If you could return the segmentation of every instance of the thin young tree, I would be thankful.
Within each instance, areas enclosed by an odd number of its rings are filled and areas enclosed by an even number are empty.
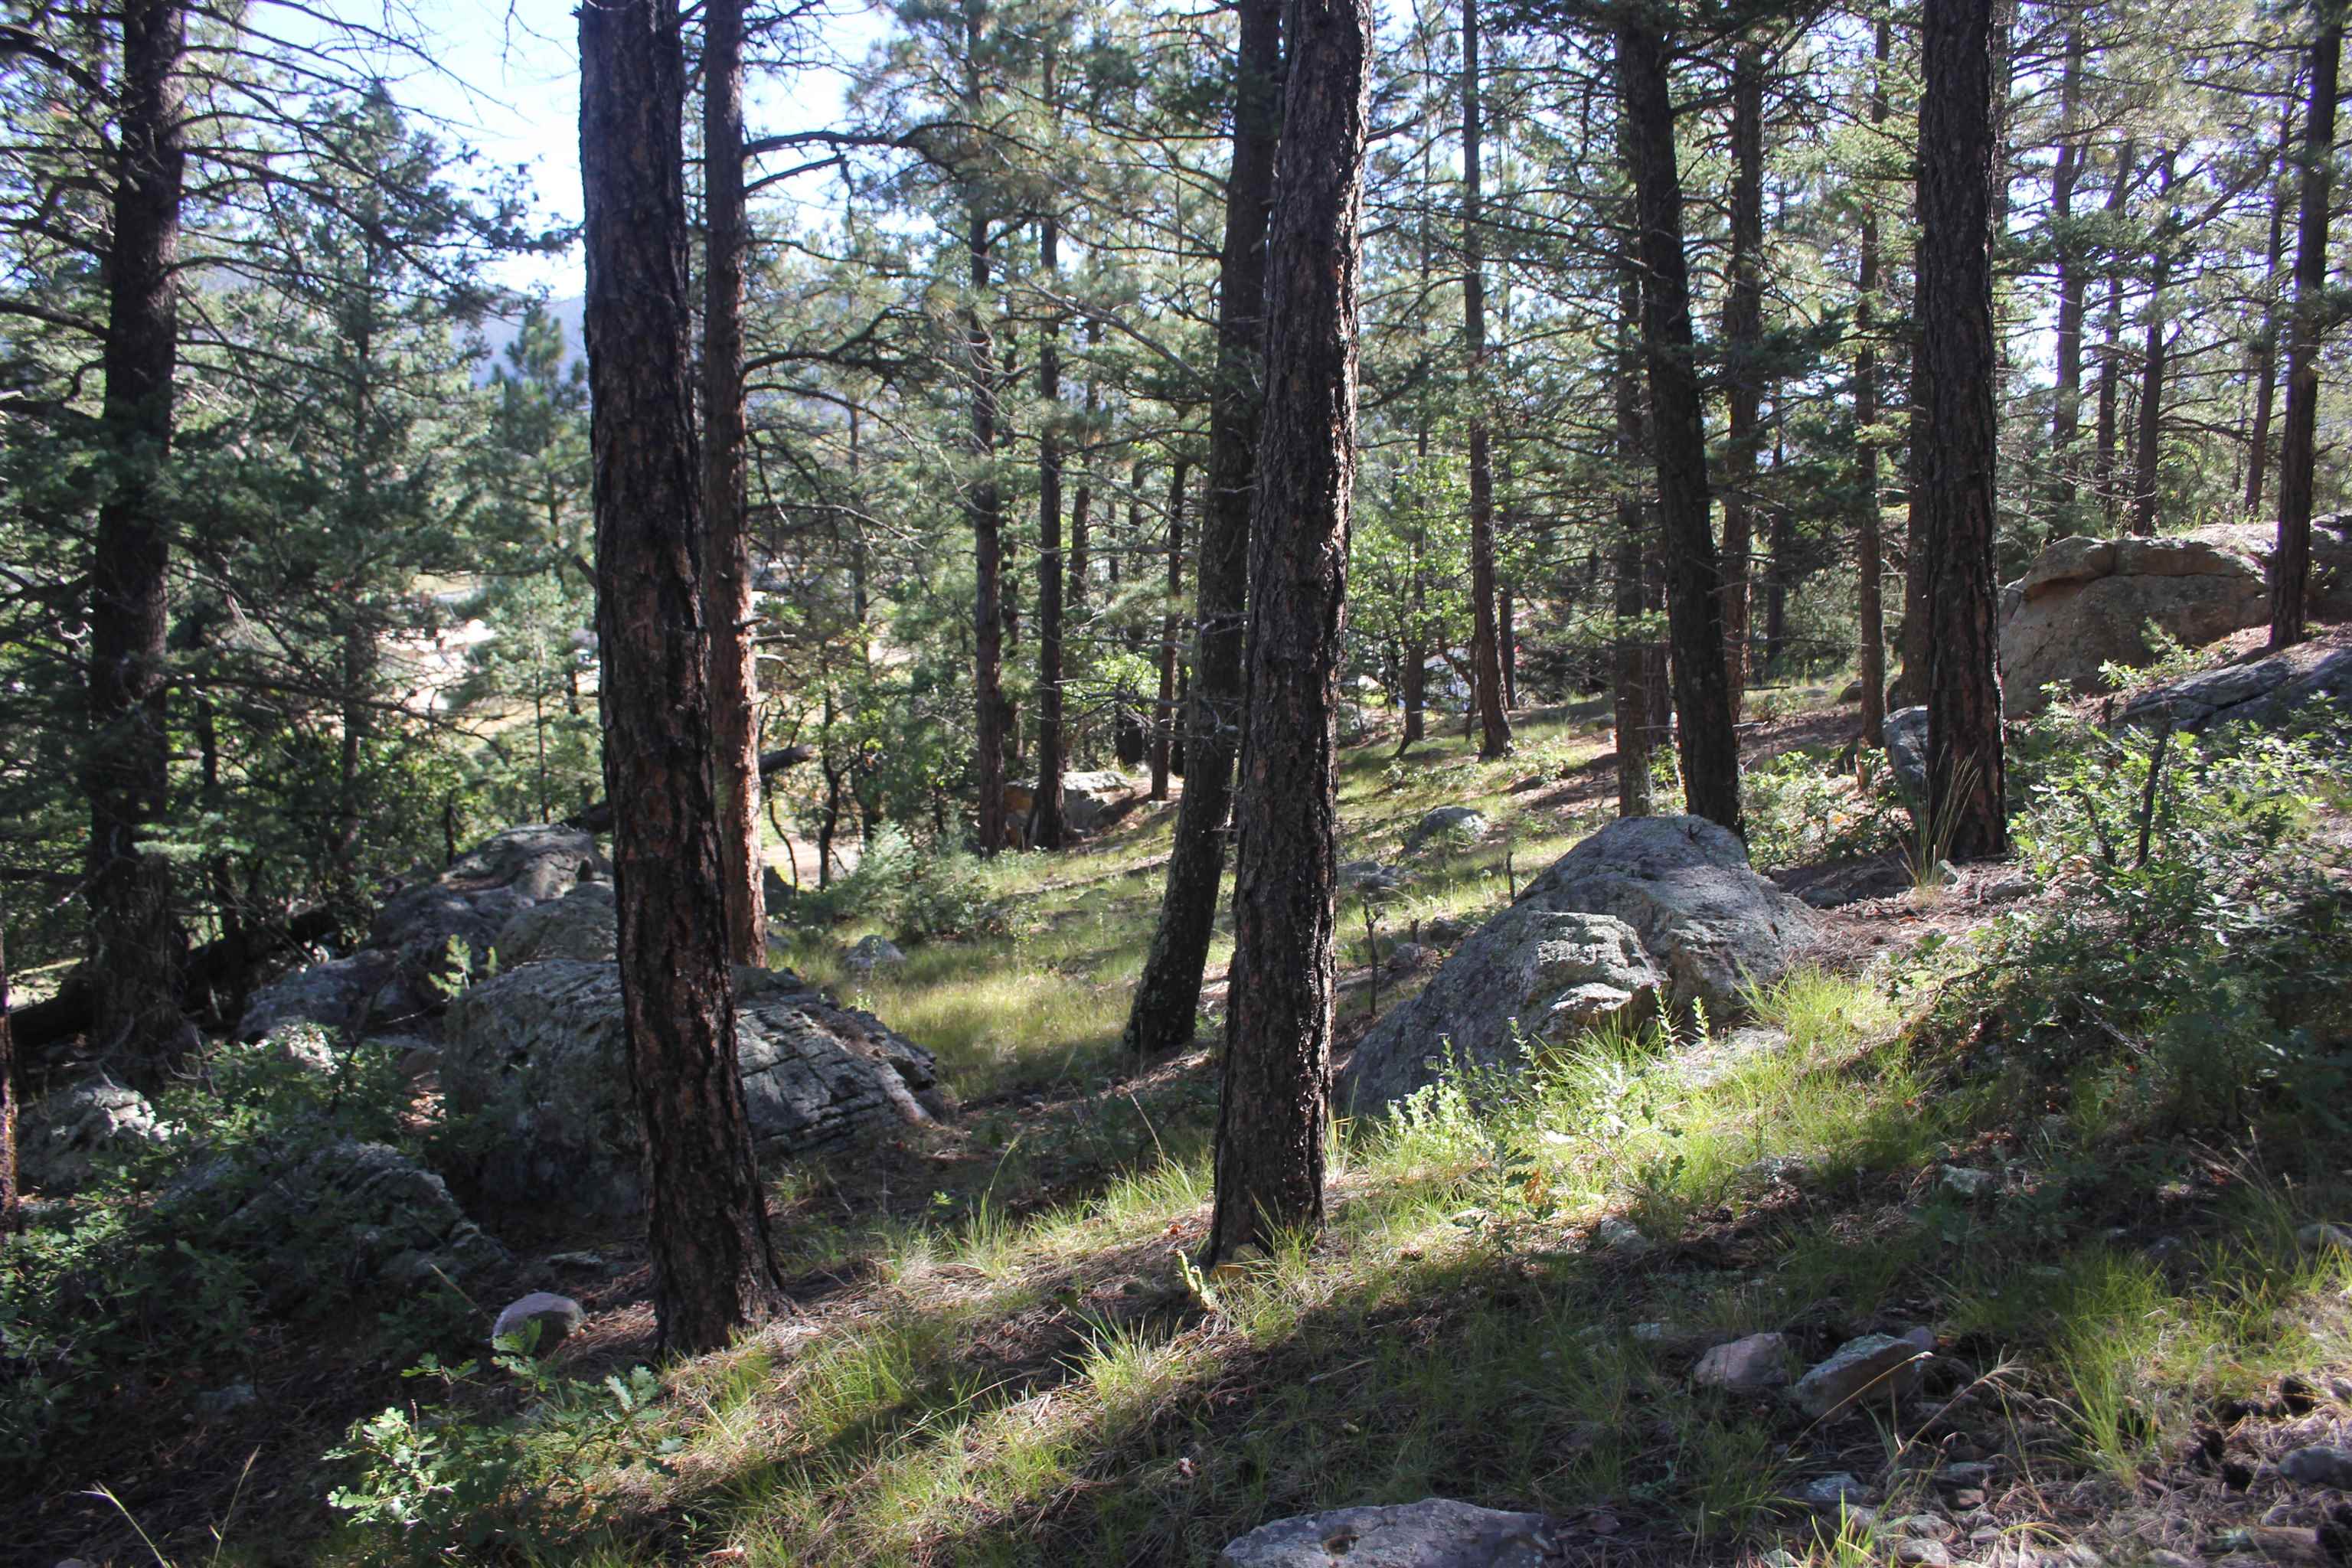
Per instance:
[[[5,946],[5,920],[0,920],[0,1237],[14,1231],[18,1210],[18,1183],[16,1076]]]
[[[1920,300],[1919,350],[1925,371],[1916,443],[1920,489],[1913,514],[1925,521],[1911,545],[1930,552],[1932,629],[1927,685],[1929,767],[1927,820],[1949,826],[1948,854],[1958,858],[1993,858],[2005,851],[2004,775],[1994,561],[1996,427],[1991,270],[1991,174],[1995,149],[1992,55],[1994,0],[1926,0],[1923,19],[1924,95],[1919,123]]]
[[[1721,488],[1723,521],[1722,556],[1726,675],[1733,718],[1742,711],[1749,668],[1756,465],[1760,442],[1761,360],[1764,330],[1763,237],[1764,50],[1761,43],[1750,38],[1736,46],[1731,71],[1729,135],[1733,168],[1728,205],[1729,230],[1728,277],[1722,314],[1726,417],[1725,459],[1729,470]]]
[[[705,10],[703,130],[706,240],[703,356],[705,616],[711,637],[710,670],[719,824],[730,954],[736,963],[762,967],[766,961],[757,671],[747,496],[747,430],[743,359],[744,270],[748,241],[743,174],[743,0],[708,0]]]
[[[1480,756],[1490,761],[1509,754],[1513,745],[1507,708],[1497,608],[1493,463],[1486,410],[1488,366],[1484,256],[1478,0],[1462,0],[1461,76],[1464,174],[1462,205],[1463,287],[1469,397],[1467,427],[1471,583],[1473,607],[1472,679],[1481,736]]]
[[[1612,660],[1620,816],[1645,816],[1655,811],[1645,637],[1641,628],[1645,614],[1644,545],[1649,530],[1645,499],[1634,478],[1642,460],[1644,433],[1642,411],[1640,271],[1630,254],[1620,259],[1618,349],[1614,377],[1615,454],[1621,470],[1616,489],[1612,607],[1617,636]]]
[[[1219,268],[1216,381],[1211,390],[1209,447],[1200,534],[1196,543],[1194,668],[1186,714],[1186,786],[1180,803],[1160,916],[1126,1026],[1125,1044],[1131,1052],[1157,1052],[1192,1040],[1224,864],[1226,821],[1232,806],[1234,763],[1244,719],[1244,621],[1265,347],[1266,235],[1281,117],[1281,0],[1241,0],[1234,88],[1234,144],[1226,186],[1225,227]]]
[[[709,1351],[762,1313],[779,1288],[740,1082],[716,790],[709,642],[701,578],[698,467],[691,396],[688,244],[681,134],[685,77],[677,0],[606,0],[579,11],[582,81],[581,140],[587,284],[584,316],[589,363],[605,784],[613,807],[620,967],[632,1089],[645,1130],[656,1316],[662,1344],[679,1352]]]
[[[2279,468],[2279,521],[2272,570],[2269,646],[2276,650],[2304,640],[2307,634],[2307,588],[2314,490],[2317,400],[2320,388],[2318,355],[2326,288],[2327,228],[2344,13],[2341,0],[2315,0],[2315,29],[2310,51],[2311,88],[2305,130],[2295,272],[2295,298],[2289,339],[2287,403]]]
[[[1701,392],[1696,366],[1666,41],[1653,13],[1636,0],[1625,0],[1613,16],[1616,69],[1622,101],[1623,145],[1635,191],[1646,368],[1650,390],[1650,434],[1656,473],[1679,744],[1688,810],[1740,833],[1737,731],[1725,660],[1722,574],[1711,524]]]
[[[1066,754],[1064,714],[1065,561],[1063,543],[1060,324],[1058,311],[1050,310],[1041,329],[1037,386],[1040,407],[1038,476],[1039,489],[1037,724],[1038,779],[1027,828],[1027,840],[1034,849],[1059,850],[1066,839],[1064,786]],[[1048,289],[1058,288],[1059,222],[1049,213],[1039,224],[1039,266]],[[1049,49],[1044,64],[1044,98],[1050,108],[1054,103],[1054,56]]]
[[[1860,682],[1862,687],[1862,739],[1867,746],[1883,744],[1886,679],[1884,613],[1884,570],[1879,452],[1874,432],[1878,418],[1877,352],[1874,314],[1881,264],[1877,213],[1864,196],[1857,222],[1858,263],[1854,332],[1853,404],[1857,439],[1856,512]],[[1889,110],[1885,79],[1891,52],[1891,22],[1882,10],[1874,26],[1873,68],[1866,115],[1874,129],[1884,124]]]
[[[1360,225],[1374,25],[1370,0],[1289,0],[1285,25],[1290,48],[1268,258],[1266,394],[1252,526],[1248,648],[1250,696],[1238,816],[1234,954],[1214,1163],[1214,1207],[1202,1258],[1214,1265],[1286,1229],[1320,1228],[1335,976],[1338,714],[1354,473]]]

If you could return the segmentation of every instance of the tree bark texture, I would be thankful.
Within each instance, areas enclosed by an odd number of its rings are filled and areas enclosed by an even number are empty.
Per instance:
[[[1615,506],[1616,535],[1612,561],[1616,640],[1612,651],[1613,702],[1620,816],[1645,816],[1655,811],[1645,662],[1646,638],[1641,629],[1645,609],[1643,556],[1648,523],[1643,491],[1635,479],[1643,458],[1640,341],[1642,327],[1639,266],[1629,253],[1620,260],[1619,352],[1615,377],[1615,448],[1620,471]]]
[[[1864,205],[1859,222],[1853,404],[1857,439],[1856,468],[1857,598],[1859,626],[1859,677],[1862,689],[1862,740],[1868,746],[1883,745],[1886,671],[1883,599],[1885,580],[1879,447],[1871,434],[1879,417],[1874,307],[1881,284],[1878,225],[1875,210]],[[1891,53],[1891,24],[1883,14],[1874,25],[1874,73],[1868,108],[1870,124],[1882,126],[1889,110],[1884,77]]]
[[[16,1134],[17,1108],[16,1067],[9,1008],[10,997],[5,951],[5,921],[0,921],[0,1237],[14,1232],[17,1219],[19,1187]]]
[[[1007,733],[1011,714],[1002,686],[1003,639],[1002,504],[995,471],[997,394],[992,334],[986,312],[991,269],[989,217],[976,206],[969,213],[968,238],[970,298],[965,324],[971,393],[971,458],[975,468],[966,489],[965,509],[973,534],[976,589],[974,601],[975,758],[980,853],[992,857],[1006,844],[1005,793]]]
[[[1487,359],[1483,248],[1478,0],[1462,0],[1463,226],[1465,336],[1469,384],[1468,452],[1471,592],[1474,604],[1472,657],[1473,696],[1479,718],[1481,757],[1489,761],[1509,754],[1513,745],[1506,703],[1496,599],[1493,463],[1486,397]]]
[[[2117,396],[2120,378],[2123,278],[2121,267],[2111,258],[2105,271],[2105,297],[2095,416],[2093,485],[2105,520],[2112,525],[2118,516],[2120,497],[2116,483]],[[2110,220],[2119,217],[2126,208],[2137,162],[2136,142],[2126,137],[2118,148],[2113,178],[2105,206]]]
[[[2062,531],[2076,500],[2074,447],[2079,433],[2086,276],[2073,231],[2073,200],[2086,153],[2077,123],[2085,46],[2080,18],[2069,23],[2061,77],[2060,141],[2052,179],[2051,219],[2056,269],[2056,304],[2053,400],[2051,448],[2051,494]]]
[[[2275,650],[2302,641],[2307,634],[2306,602],[2314,490],[2317,400],[2320,390],[2319,353],[2326,283],[2327,230],[2344,11],[2330,0],[2323,0],[2311,50],[2312,86],[2305,132],[2295,275],[2295,300],[2288,346],[2287,400],[2279,468],[2278,544],[2273,557],[2269,646]]]
[[[613,804],[620,966],[632,1087],[645,1129],[655,1308],[662,1345],[678,1352],[709,1352],[761,1314],[778,1284],[740,1084],[716,795],[709,645],[700,579],[699,474],[691,400],[688,246],[681,144],[684,75],[677,0],[610,0],[581,9],[582,152],[587,274],[584,321],[589,361],[605,782]]]
[[[1064,847],[1067,833],[1064,809],[1064,775],[1066,758],[1064,685],[1064,560],[1062,529],[1063,462],[1059,407],[1061,371],[1058,320],[1049,316],[1041,336],[1037,386],[1041,405],[1039,442],[1038,666],[1037,698],[1038,778],[1028,826],[1028,841],[1033,847],[1055,851]],[[1040,225],[1040,265],[1052,287],[1058,269],[1058,223],[1049,216]],[[1052,102],[1049,56],[1047,101]]]
[[[1227,182],[1224,238],[1220,260],[1218,339],[1202,521],[1195,551],[1194,668],[1187,704],[1187,786],[1180,802],[1160,917],[1127,1022],[1125,1046],[1142,1054],[1171,1048],[1192,1040],[1223,871],[1235,761],[1245,716],[1244,633],[1255,458],[1262,416],[1267,226],[1281,116],[1281,0],[1240,0],[1234,90],[1234,142]]]
[[[2281,115],[2278,175],[2273,192],[2265,252],[2264,280],[2273,293],[2266,306],[2253,368],[2254,397],[2248,437],[2245,513],[2249,519],[2259,520],[2267,481],[2278,363],[2280,316],[2276,293],[2279,267],[2284,252],[2288,176],[2294,165],[2293,136],[2294,116],[2291,109]]]
[[[104,429],[114,472],[99,509],[89,578],[88,718],[82,778],[92,821],[86,888],[91,968],[107,982],[97,989],[91,1050],[151,1086],[166,1058],[192,1042],[179,1010],[185,938],[174,915],[170,863],[148,847],[169,806],[166,644],[171,497],[167,473],[173,437],[178,246],[185,163],[182,72],[186,17],[181,0],[128,0],[121,11],[123,61],[118,89],[118,155],[107,278],[108,320],[101,353]]]
[[[2161,411],[2167,367],[2167,290],[2170,272],[2173,216],[2168,200],[2175,169],[2175,153],[2166,149],[2157,159],[2159,187],[2167,194],[2168,202],[2150,256],[2151,288],[2147,304],[2147,338],[2143,358],[2133,497],[2132,531],[2150,536],[2157,531],[2159,495]]]
[[[1929,758],[1928,822],[1950,822],[1949,855],[1964,858],[1992,858],[2005,851],[2004,779],[1994,561],[1996,352],[1992,311],[1990,171],[1995,154],[1992,57],[1993,0],[1927,0],[1923,16],[1923,72],[1927,84],[1920,117],[1921,356],[1924,363],[1920,483],[1913,516],[1926,519],[1924,544],[1933,563],[1933,638],[1928,683]]]
[[[1647,17],[1630,8],[1618,14],[1615,47],[1626,150],[1636,191],[1645,355],[1650,390],[1650,432],[1656,470],[1675,693],[1686,805],[1690,811],[1741,833],[1736,727],[1725,664],[1721,572],[1711,526],[1701,394],[1696,368],[1669,77],[1664,40]]]
[[[1358,292],[1373,16],[1370,0],[1289,0],[1286,20],[1290,49],[1268,256],[1266,395],[1252,524],[1248,649],[1250,699],[1237,818],[1236,936],[1214,1164],[1215,1205],[1203,1258],[1213,1265],[1286,1229],[1320,1228],[1335,971],[1337,735],[1355,452]]]
[[[1181,457],[1173,462],[1166,511],[1166,595],[1160,630],[1158,698],[1154,711],[1150,761],[1150,799],[1164,801],[1168,796],[1175,729],[1178,722],[1178,676],[1181,650],[1178,606],[1181,595],[1184,552],[1184,506],[1191,463]]]
[[[1735,721],[1741,711],[1748,679],[1756,460],[1759,445],[1760,366],[1763,330],[1763,56],[1760,45],[1747,41],[1736,49],[1732,72],[1729,136],[1733,165],[1729,201],[1729,275],[1723,312],[1727,420],[1725,459],[1730,470],[1722,488],[1726,677]]]
[[[743,0],[709,0],[706,7],[703,118],[706,248],[702,384],[704,422],[704,601],[711,641],[710,664],[714,765],[729,949],[734,963],[764,967],[766,949],[755,627],[747,497],[748,440],[742,356],[745,262],[749,241],[743,186]]]

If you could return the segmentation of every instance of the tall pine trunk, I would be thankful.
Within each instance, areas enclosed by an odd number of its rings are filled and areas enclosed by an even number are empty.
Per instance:
[[[1487,361],[1482,222],[1482,130],[1480,112],[1478,0],[1462,0],[1462,97],[1464,174],[1462,227],[1465,332],[1469,383],[1468,458],[1471,583],[1473,607],[1472,679],[1481,736],[1480,756],[1491,760],[1508,754],[1512,748],[1511,729],[1506,708],[1496,600],[1493,467],[1486,409]]]
[[[612,0],[580,10],[581,136],[587,283],[584,321],[589,363],[605,784],[613,806],[620,969],[632,1089],[644,1126],[656,1324],[665,1348],[688,1353],[721,1348],[734,1330],[760,1316],[779,1287],[739,1077],[716,793],[709,649],[700,574],[699,473],[691,400],[688,243],[681,138],[685,73],[677,0]]]
[[[2060,141],[2052,179],[2051,219],[2056,270],[2055,384],[2052,422],[2051,493],[2062,531],[2077,496],[2074,448],[2079,432],[2086,275],[2072,227],[2074,194],[2079,183],[2086,150],[2077,126],[2081,81],[2085,50],[2080,17],[2069,19],[2061,79]]]
[[[2159,224],[2150,258],[2151,287],[2147,306],[2147,338],[2143,358],[2133,495],[2132,532],[2152,536],[2158,526],[2162,400],[2167,369],[2166,297],[2171,265],[2171,216],[2168,206],[2164,220]],[[2157,159],[2159,187],[2168,195],[2174,174],[2175,153],[2166,149]]]
[[[2105,520],[2112,526],[2118,515],[2119,493],[2116,481],[2117,397],[2120,381],[2123,279],[2122,268],[2112,257],[2105,269],[2105,296],[2095,418],[2093,486]],[[2126,207],[2136,166],[2136,142],[2126,137],[2120,145],[2105,210],[2111,220],[2117,219]]]
[[[1615,453],[1618,468],[1612,563],[1615,640],[1612,651],[1613,700],[1620,816],[1644,816],[1654,811],[1645,637],[1641,628],[1646,607],[1643,546],[1648,531],[1643,491],[1637,478],[1643,453],[1640,340],[1642,320],[1639,269],[1630,226],[1619,267],[1618,353],[1614,376]]]
[[[1266,394],[1252,526],[1248,650],[1250,694],[1238,819],[1234,952],[1214,1164],[1214,1206],[1203,1259],[1213,1265],[1286,1230],[1321,1226],[1335,974],[1336,742],[1355,453],[1358,279],[1373,26],[1370,0],[1289,0],[1290,55],[1278,159],[1279,193],[1268,248]]]
[[[2267,481],[2277,374],[2280,323],[2277,291],[2279,265],[2284,253],[2288,172],[2294,167],[2293,111],[2282,112],[2278,162],[2280,165],[2272,203],[2263,274],[2267,297],[2253,369],[2254,398],[2247,440],[2248,457],[2244,509],[2248,519],[2259,519]]]
[[[2316,407],[2320,386],[2318,360],[2326,289],[2327,227],[2343,24],[2342,9],[2323,2],[2311,50],[2311,94],[2305,125],[2295,274],[2295,300],[2289,338],[2286,410],[2280,460],[2278,542],[2272,561],[2270,647],[2276,650],[2302,641],[2306,635],[2311,517],[2314,504]]]
[[[1864,205],[1860,219],[1853,402],[1857,438],[1856,527],[1860,682],[1862,686],[1862,740],[1870,747],[1883,744],[1886,684],[1880,454],[1873,431],[1879,416],[1874,307],[1881,282],[1878,226],[1875,209]],[[1885,77],[1891,53],[1891,23],[1882,13],[1874,26],[1873,75],[1867,114],[1874,128],[1883,125],[1889,109]]]
[[[0,919],[0,1238],[14,1233],[17,1217],[19,1189],[16,1131],[17,1118],[16,1067],[9,1010],[11,1003],[5,950],[5,919]]]
[[[1161,619],[1159,652],[1159,687],[1152,730],[1150,799],[1163,801],[1168,797],[1172,752],[1175,746],[1178,677],[1181,648],[1178,607],[1182,585],[1185,498],[1190,467],[1189,459],[1179,458],[1173,462],[1166,513],[1166,595]]]
[[[1759,432],[1761,339],[1763,334],[1762,200],[1764,60],[1760,45],[1746,41],[1736,49],[1732,72],[1729,135],[1733,164],[1729,201],[1729,276],[1723,311],[1727,426],[1725,458],[1730,471],[1721,488],[1723,520],[1722,554],[1726,676],[1734,719],[1740,713],[1748,679],[1754,538],[1754,489]]]
[[[1267,226],[1281,115],[1281,0],[1239,0],[1239,33],[1234,80],[1234,145],[1227,182],[1224,238],[1220,262],[1216,380],[1211,390],[1209,451],[1195,571],[1194,669],[1187,705],[1187,784],[1179,805],[1160,917],[1125,1028],[1125,1044],[1131,1052],[1157,1052],[1192,1040],[1224,865],[1226,821],[1232,808],[1235,759],[1244,721],[1244,632],[1255,457],[1262,415]]]
[[[703,132],[706,247],[702,384],[704,420],[704,603],[711,640],[710,660],[714,767],[729,951],[735,963],[764,967],[766,951],[755,629],[747,506],[747,426],[742,364],[744,274],[748,241],[743,187],[743,0],[708,0],[705,26]]]
[[[1919,133],[1921,354],[1925,371],[1916,517],[1925,517],[1924,547],[1931,552],[1933,634],[1927,688],[1929,752],[1928,820],[1951,823],[1948,853],[1957,858],[1998,857],[2005,848],[2004,778],[1994,573],[1996,350],[1992,311],[1990,179],[1995,153],[1992,56],[1993,0],[1927,0],[1923,19],[1923,97]]]
[[[186,16],[180,0],[127,0],[121,13],[123,61],[117,102],[119,153],[107,270],[108,319],[102,349],[103,424],[114,479],[100,506],[89,570],[88,733],[82,775],[92,823],[86,888],[94,1004],[90,1047],[144,1083],[153,1081],[164,1060],[193,1042],[180,1010],[185,939],[173,910],[170,862],[149,847],[167,809],[169,790],[166,680],[170,494],[166,474],[173,437],[178,244],[185,165],[182,73]]]
[[[1027,838],[1034,848],[1062,849],[1067,834],[1064,808],[1064,565],[1062,531],[1059,321],[1049,315],[1041,337],[1037,385],[1041,406],[1039,443],[1038,689],[1036,701],[1038,744],[1038,781],[1034,798]],[[1058,223],[1049,216],[1040,225],[1040,266],[1051,288],[1058,268]],[[1052,57],[1049,51],[1045,71],[1045,101],[1053,103]]]
[[[1741,832],[1736,727],[1726,668],[1721,574],[1711,526],[1701,394],[1696,368],[1670,83],[1664,41],[1647,16],[1630,8],[1619,13],[1615,29],[1616,65],[1622,96],[1625,149],[1636,192],[1643,284],[1643,337],[1651,404],[1650,432],[1656,468],[1675,696],[1685,798],[1689,811]]]

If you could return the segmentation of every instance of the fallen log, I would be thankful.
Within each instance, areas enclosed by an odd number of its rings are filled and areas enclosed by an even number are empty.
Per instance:
[[[341,924],[332,910],[320,907],[296,911],[283,923],[249,927],[237,934],[198,946],[190,952],[184,973],[183,1006],[192,1011],[201,1008],[219,984],[239,978],[254,965],[291,947],[320,941],[335,933]],[[88,1031],[94,1020],[94,994],[86,973],[78,970],[51,999],[9,1009],[5,1020],[20,1055]]]

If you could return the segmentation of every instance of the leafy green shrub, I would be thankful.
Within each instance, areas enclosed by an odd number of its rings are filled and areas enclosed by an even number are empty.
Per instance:
[[[393,1406],[355,1423],[326,1458],[358,1462],[353,1484],[333,1489],[328,1500],[368,1539],[373,1562],[398,1556],[422,1563],[472,1560],[495,1550],[527,1550],[554,1543],[568,1522],[586,1518],[588,1485],[600,1475],[641,1467],[665,1472],[682,1439],[661,1436],[655,1426],[659,1380],[644,1365],[598,1382],[558,1377],[532,1359],[540,1324],[494,1341],[492,1363],[504,1384],[482,1377],[474,1360],[446,1366],[429,1353],[403,1374],[467,1391],[468,1400],[431,1409]],[[516,1409],[512,1423],[483,1418],[502,1402]]]
[[[1009,927],[1009,911],[990,896],[984,870],[977,858],[959,849],[918,847],[896,824],[878,828],[856,867],[826,889],[797,895],[790,909],[790,918],[803,926],[827,926],[858,919],[875,919],[908,941],[1003,934]]]
[[[1793,749],[1749,765],[1743,772],[1742,784],[1750,861],[1759,869],[1875,854],[1899,846],[1906,819],[1899,800],[1877,780],[1859,785],[1843,771],[1831,772],[1818,753]]]
[[[2346,996],[2352,994],[2352,924],[2322,865],[2331,851],[2306,831],[2316,799],[2339,766],[2347,734],[2334,717],[2322,714],[2294,733],[2231,730],[2219,744],[2183,734],[2127,731],[2116,735],[2061,721],[2043,726],[2021,772],[2027,803],[2014,837],[2036,879],[2072,895],[2059,906],[2028,906],[1996,927],[1986,963],[1958,990],[1966,1004],[1996,1014],[2032,1069],[2072,1079],[2075,1095],[2104,1102],[2110,1115],[2207,1126],[2239,1121],[2267,1098],[2340,1129],[2347,1081]]]
[[[201,1364],[209,1382],[228,1383],[246,1369],[260,1319],[293,1301],[306,1317],[347,1308],[348,1217],[330,1200],[285,1205],[286,1222],[263,1239],[233,1223],[243,1202],[298,1168],[304,1158],[344,1142],[396,1143],[399,1078],[388,1052],[364,1049],[340,1054],[327,1072],[300,1059],[326,1047],[323,1035],[306,1027],[257,1046],[224,1046],[195,1060],[191,1079],[163,1093],[156,1107],[173,1139],[105,1164],[71,1205],[39,1219],[0,1252],[0,1458],[30,1458],[63,1440],[98,1432],[119,1416],[111,1397]],[[474,1310],[446,1281],[410,1293],[386,1319],[384,1338],[403,1359],[471,1326]]]

